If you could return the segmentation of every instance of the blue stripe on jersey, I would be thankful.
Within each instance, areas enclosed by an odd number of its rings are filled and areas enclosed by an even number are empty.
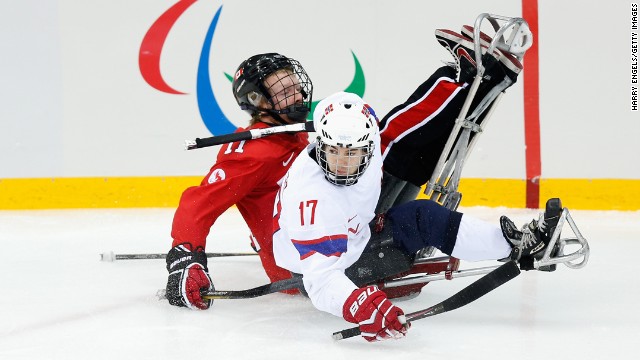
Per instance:
[[[318,239],[304,240],[291,240],[296,249],[300,255],[300,260],[303,260],[315,253],[318,253],[328,257],[333,256],[339,257],[347,251],[347,234],[338,234],[323,237]]]

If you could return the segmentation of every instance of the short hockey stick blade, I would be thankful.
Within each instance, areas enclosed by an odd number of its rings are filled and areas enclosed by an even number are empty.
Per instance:
[[[185,141],[185,149],[190,150],[213,146],[239,141],[246,140],[256,139],[275,134],[284,133],[307,132],[311,132],[315,131],[313,121],[305,121],[307,122],[293,124],[276,126],[265,128],[238,132],[206,138],[197,138],[194,140],[189,140]]]
[[[509,261],[482,277],[452,296],[440,303],[428,308],[407,314],[406,318],[409,322],[436,315],[456,309],[466,305],[476,300],[519,275],[520,269],[515,261]],[[358,326],[333,333],[333,340],[340,340],[360,335],[360,330]]]
[[[246,299],[253,298],[285,290],[295,289],[299,289],[303,287],[302,278],[291,278],[264,285],[251,289],[236,291],[213,291],[202,294],[203,299]]]
[[[245,290],[229,291],[217,291],[203,292],[202,295],[203,299],[249,299],[285,290],[296,289],[301,289],[303,286],[302,278],[291,278],[264,285],[258,287]],[[159,300],[166,300],[166,289],[160,289],[156,294]]]

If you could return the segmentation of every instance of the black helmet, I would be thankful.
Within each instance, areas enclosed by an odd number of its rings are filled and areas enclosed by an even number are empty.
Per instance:
[[[304,69],[298,61],[276,53],[267,53],[253,56],[241,63],[235,74],[232,86],[236,100],[240,107],[253,116],[265,111],[282,124],[286,122],[278,115],[285,115],[293,121],[298,122],[304,122],[311,109],[313,87],[310,79]],[[281,77],[276,77],[269,79],[270,84],[265,83],[266,78],[280,70],[288,72]],[[263,100],[269,103],[270,107],[261,106]]]

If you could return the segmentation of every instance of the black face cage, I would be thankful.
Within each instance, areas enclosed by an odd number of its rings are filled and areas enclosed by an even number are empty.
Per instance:
[[[313,86],[311,81],[305,70],[297,60],[289,59],[290,66],[285,67],[284,69],[290,71],[297,80],[298,84],[286,86],[282,91],[288,91],[289,96],[279,101],[293,104],[279,110],[275,110],[276,102],[270,95],[269,88],[265,88],[264,80],[269,74],[264,77],[261,85],[264,89],[264,94],[271,104],[272,109],[259,109],[261,110],[282,115],[286,115],[293,120],[302,122],[305,121],[311,109]],[[296,94],[302,95],[302,102],[295,103]],[[272,86],[282,81],[280,79],[275,83]],[[296,87],[293,89],[286,89],[291,87]]]
[[[330,145],[324,143],[320,137],[317,138],[316,153],[316,157],[320,166],[324,173],[326,180],[336,185],[347,186],[356,184],[358,180],[364,173],[368,166],[373,155],[374,145],[373,141],[369,141],[368,145],[363,147],[353,148],[354,149],[363,149],[364,151],[359,155],[348,156],[347,167],[358,166],[357,170],[353,174],[343,175],[339,175],[335,173],[330,169],[330,165],[327,160],[326,150]],[[338,166],[337,159],[332,168],[337,169]]]
[[[276,53],[270,53],[255,56],[245,61],[238,71],[233,87],[236,99],[241,108],[255,115],[262,111],[274,115],[276,119],[285,114],[293,121],[304,122],[311,110],[313,87],[311,80],[304,69],[298,61]],[[274,109],[276,104],[265,84],[265,79],[280,70],[287,70],[297,79],[296,89],[286,89],[291,86],[286,87],[281,91],[287,91],[288,96],[280,101],[290,105],[278,110]],[[270,103],[271,109],[260,108],[257,102],[248,100],[252,93],[257,93]],[[299,93],[302,97],[302,102],[294,103]],[[279,83],[275,82],[272,86]]]

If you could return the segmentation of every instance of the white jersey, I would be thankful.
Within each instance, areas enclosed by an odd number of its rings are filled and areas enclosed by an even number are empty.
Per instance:
[[[273,247],[276,263],[281,267],[303,275],[304,286],[314,306],[320,310],[342,317],[342,308],[347,298],[357,287],[343,272],[359,259],[370,237],[369,223],[375,215],[375,208],[381,191],[382,163],[379,138],[374,140],[375,146],[374,153],[369,166],[356,184],[349,186],[338,186],[327,181],[319,165],[310,157],[309,152],[315,150],[315,144],[309,145],[297,158],[281,182],[281,188],[276,199],[274,214],[274,228]]]

